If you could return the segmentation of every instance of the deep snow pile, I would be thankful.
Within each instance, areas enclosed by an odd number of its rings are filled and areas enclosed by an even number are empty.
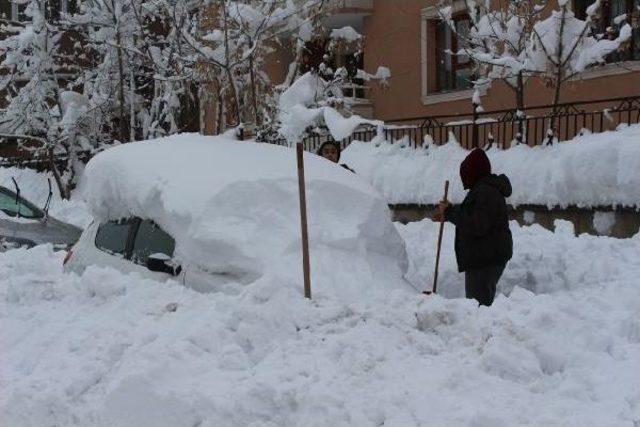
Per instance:
[[[22,197],[28,200],[37,206],[43,208],[47,200],[49,189],[47,179],[51,179],[53,195],[49,212],[55,218],[82,228],[86,227],[92,219],[88,213],[86,205],[75,192],[71,200],[64,200],[60,197],[58,189],[52,176],[47,173],[39,173],[31,169],[12,168],[0,168],[0,185],[1,185],[15,192],[15,189],[11,177],[15,178],[20,188]]]
[[[195,134],[183,134],[151,141],[130,143],[109,149],[95,156],[86,167],[82,185],[83,194],[94,216],[100,221],[136,216],[153,220],[176,240],[175,258],[188,273],[191,267],[236,278],[241,283],[249,283],[266,274],[276,275],[282,282],[300,290],[298,269],[301,265],[299,200],[295,150],[274,145],[232,141],[223,137],[208,137]],[[309,228],[311,251],[318,262],[317,269],[326,272],[318,276],[320,290],[356,300],[362,292],[386,291],[399,288],[411,289],[402,279],[406,266],[406,254],[403,242],[393,225],[386,204],[369,184],[354,174],[320,157],[307,153],[305,157]],[[346,264],[351,264],[351,274],[359,274],[363,284],[343,284],[349,278],[331,272]],[[386,280],[372,281],[383,276]]]
[[[513,224],[516,252],[505,274],[506,282],[534,289],[539,295],[515,287],[508,298],[500,295],[492,308],[477,308],[471,301],[395,293],[382,302],[363,292],[358,302],[329,297],[308,302],[295,290],[266,277],[237,295],[196,293],[173,282],[163,284],[106,269],[90,268],[80,277],[62,273],[60,255],[45,246],[0,254],[0,361],[0,418],[5,425],[233,426],[318,425],[441,425],[486,426],[538,425],[631,426],[640,419],[640,300],[638,248],[640,236],[625,240],[588,236],[572,237],[563,222],[555,234],[536,226],[520,228]],[[409,276],[423,285],[432,266],[437,225],[428,221],[398,227],[414,256]],[[450,228],[446,229],[441,286],[446,293],[459,293],[460,277],[453,270]],[[345,277],[344,287],[356,280],[347,262],[332,267]]]
[[[510,226],[514,236],[514,255],[500,281],[498,291],[508,295],[516,286],[537,294],[556,293],[560,291],[574,291],[626,277],[625,263],[630,263],[629,273],[635,271],[633,266],[640,266],[640,261],[632,259],[640,249],[640,233],[629,239],[603,238],[584,234],[576,238],[572,222],[556,220],[554,224],[555,228],[553,233],[536,224],[521,228],[516,221],[511,221]],[[437,228],[430,219],[397,226],[406,243],[407,250],[411,255],[407,279],[416,285],[431,283],[436,253]],[[464,297],[464,274],[458,272],[454,252],[455,227],[449,223],[445,223],[441,252],[446,255],[440,260],[438,293],[450,298]]]
[[[640,125],[635,125],[616,131],[580,136],[571,141],[545,146],[530,147],[521,145],[505,150],[494,148],[487,153],[491,161],[494,172],[508,174],[513,186],[513,194],[507,202],[513,205],[526,204],[538,204],[551,206],[596,206],[617,205],[640,207]],[[385,198],[389,203],[437,203],[442,197],[444,180],[451,180],[450,199],[459,203],[465,196],[459,176],[459,166],[467,152],[456,142],[417,150],[408,147],[400,141],[393,144],[374,139],[371,143],[353,142],[343,153],[341,159],[372,184]]]

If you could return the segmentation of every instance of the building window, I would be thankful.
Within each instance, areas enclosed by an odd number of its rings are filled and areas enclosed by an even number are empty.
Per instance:
[[[6,1],[0,1],[0,19],[4,20],[8,20],[11,19],[12,11],[12,6],[10,2]]]
[[[18,22],[23,22],[27,21],[27,17],[25,13],[26,9],[26,4],[20,4],[15,2],[11,2],[11,18],[10,16],[11,21]]]
[[[464,48],[463,44],[467,37],[470,27],[470,21],[466,12],[466,4],[464,0],[453,0],[452,5],[452,16],[457,30],[452,31],[450,27],[442,22],[437,6],[429,6],[421,10],[420,51],[421,83],[421,102],[426,105],[458,100],[470,100],[473,94],[474,68],[471,60],[464,56],[452,55],[448,52],[456,52]]]
[[[50,21],[56,21],[61,18],[61,14],[72,14],[77,12],[77,0],[53,0],[45,2],[45,12],[46,18]],[[0,1],[0,19],[13,21],[14,22],[26,22],[30,20],[25,13],[27,7],[26,3],[20,3],[13,1]]]
[[[347,79],[343,88],[344,96],[350,98],[357,98],[361,99],[365,98],[365,90],[364,81],[356,77],[359,69],[364,69],[363,53],[356,54],[344,49],[333,53],[327,62],[326,55],[329,41],[325,39],[321,39],[311,42],[307,42],[303,51],[300,67],[300,72],[305,73],[314,70],[318,70],[321,63],[325,63],[334,72],[339,68],[344,68],[347,73]]]
[[[324,56],[326,52],[327,40],[315,40],[306,42],[302,52],[300,68],[301,73],[305,73],[313,70],[317,71],[320,65],[324,60]]]
[[[620,28],[624,25],[628,23],[632,25],[633,31],[632,38],[624,50],[620,52],[614,52],[607,57],[607,62],[618,62],[628,60],[640,60],[640,30],[638,23],[640,12],[640,0],[606,0],[602,2],[601,7],[595,21],[594,29],[598,37],[614,39],[618,36]],[[576,17],[580,19],[586,19],[586,10],[593,2],[593,0],[573,0],[573,7]]]
[[[452,55],[448,52],[456,52],[464,48],[464,44],[468,34],[470,26],[470,22],[467,16],[462,15],[454,18],[456,30],[455,34],[448,24],[440,20],[431,22],[436,26],[436,53],[437,75],[437,92],[442,92],[468,89],[472,87],[472,82],[473,78],[471,68],[471,62],[468,57],[464,56]]]
[[[76,0],[61,0],[61,7],[60,9],[63,14],[72,14],[77,13],[77,5]]]
[[[75,0],[52,0],[47,2],[46,9],[46,15],[48,20],[53,22],[57,21],[65,14],[71,14],[76,13],[77,9]]]

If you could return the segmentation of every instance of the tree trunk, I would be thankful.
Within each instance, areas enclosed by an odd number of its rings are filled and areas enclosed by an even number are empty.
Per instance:
[[[225,119],[225,105],[223,97],[220,95],[218,95],[217,104],[217,125],[216,134],[222,134],[224,130],[226,124],[224,123]]]
[[[240,112],[238,95],[237,90],[230,65],[228,29],[228,19],[226,5],[226,0],[221,0],[223,16],[224,39],[225,49],[225,62],[224,69],[229,81],[229,86],[231,89],[231,96],[233,104],[231,111],[236,125],[240,125]]]
[[[118,44],[117,52],[119,75],[119,97],[120,129],[120,141],[124,143],[127,139],[126,132],[127,134],[127,124],[125,108],[124,86],[125,82],[123,61],[122,54],[121,39],[121,35],[118,28],[116,31],[117,44]]]
[[[135,82],[134,77],[133,70],[131,70],[130,75],[130,95],[131,99],[130,104],[130,116],[129,125],[130,129],[129,132],[130,142],[135,140],[135,109],[134,100],[133,102],[135,91]]]
[[[262,122],[260,114],[258,110],[257,93],[255,80],[254,65],[253,56],[250,56],[249,60],[250,74],[250,80],[252,101],[252,105],[254,116],[254,121],[257,126],[261,126]]]
[[[48,155],[50,168],[54,177],[54,179],[59,190],[60,195],[62,199],[67,200],[70,198],[70,195],[67,187],[62,180],[61,175],[55,163],[54,151],[52,147],[48,149]]]
[[[524,71],[520,70],[517,75],[516,98],[517,113],[518,131],[517,140],[518,144],[525,142],[524,127],[525,122],[524,111],[524,83],[523,72]]]
[[[557,62],[556,66],[554,95],[553,106],[548,135],[547,145],[552,145],[555,132],[556,118],[558,111],[558,105],[560,101],[561,92],[561,88],[563,81],[563,73],[565,65],[563,58],[564,50],[563,39],[565,28],[567,5],[562,6],[562,10],[560,26],[558,37]]]

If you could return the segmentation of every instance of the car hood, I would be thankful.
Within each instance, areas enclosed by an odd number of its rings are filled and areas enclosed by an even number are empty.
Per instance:
[[[0,219],[0,234],[9,238],[14,238],[23,241],[29,241],[35,244],[41,244],[50,243],[56,245],[70,246],[77,241],[81,233],[81,229],[70,224],[65,223],[54,218],[49,217],[46,221],[41,220],[25,221],[14,221],[6,218]]]

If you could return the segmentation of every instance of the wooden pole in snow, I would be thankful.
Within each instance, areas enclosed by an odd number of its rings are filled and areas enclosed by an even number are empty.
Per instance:
[[[297,163],[299,190],[301,225],[302,246],[303,262],[304,290],[305,298],[311,299],[310,265],[309,250],[308,234],[307,215],[306,200],[305,177],[303,152],[304,154],[303,145],[301,142],[296,144]]]
[[[428,295],[432,293],[437,293],[437,282],[439,270],[439,263],[443,233],[445,221],[443,217],[441,220],[437,244],[437,249],[435,267],[433,282],[432,291],[428,291],[422,292]],[[449,181],[448,180],[445,182],[444,193],[444,200],[446,201],[448,198]]]

